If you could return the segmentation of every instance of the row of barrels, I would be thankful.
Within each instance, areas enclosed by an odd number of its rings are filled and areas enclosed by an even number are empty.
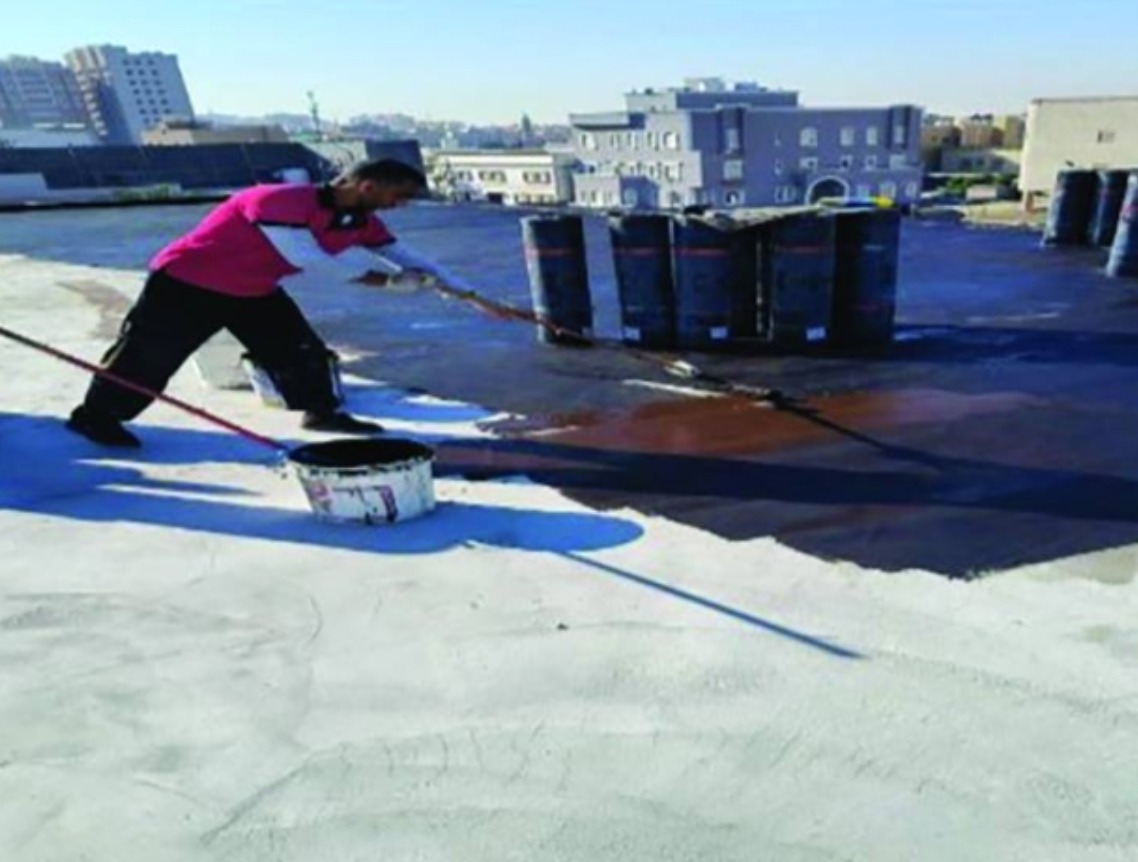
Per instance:
[[[844,348],[885,344],[893,340],[901,213],[890,209],[802,211],[754,220],[656,214],[623,214],[610,217],[608,225],[620,310],[621,340],[642,349],[710,351],[763,345],[791,349],[819,342]],[[560,329],[591,337],[593,312],[587,271],[583,223],[580,215],[534,215],[522,219],[523,241],[534,311]],[[550,328],[539,328],[539,339],[555,343],[567,340]]]
[[[1138,277],[1138,170],[1064,170],[1057,175],[1043,238],[1044,245],[1085,245],[1110,249],[1106,264],[1106,274],[1113,277]]]

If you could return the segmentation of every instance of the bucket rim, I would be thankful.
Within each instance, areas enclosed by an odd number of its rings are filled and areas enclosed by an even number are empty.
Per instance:
[[[306,443],[291,449],[286,453],[286,460],[296,468],[316,472],[333,472],[338,474],[353,473],[366,473],[378,470],[393,471],[425,464],[430,465],[436,460],[437,454],[434,448],[422,442],[408,438],[392,437],[381,438],[339,438],[332,440]],[[337,464],[314,463],[304,460],[304,454],[337,446],[347,447],[354,445],[364,449],[369,444],[393,444],[410,450],[408,454],[395,460],[363,460],[359,463]]]

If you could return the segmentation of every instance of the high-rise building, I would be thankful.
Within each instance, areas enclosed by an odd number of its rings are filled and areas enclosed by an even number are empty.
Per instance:
[[[50,126],[85,126],[88,120],[76,78],[72,72],[61,63],[23,56],[11,56],[0,60],[0,126],[9,129],[25,129]]]
[[[120,46],[101,45],[78,48],[67,53],[65,60],[75,75],[92,125],[103,141],[109,144],[139,144],[143,133],[168,118],[192,120],[194,116],[191,102],[175,55],[158,52],[133,53]]]

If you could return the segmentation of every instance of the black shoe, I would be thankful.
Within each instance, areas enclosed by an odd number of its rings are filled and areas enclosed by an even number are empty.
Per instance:
[[[321,414],[310,412],[306,412],[301,422],[303,428],[309,430],[352,435],[367,436],[384,433],[384,428],[376,423],[358,419],[344,412],[338,412]]]
[[[141,444],[140,440],[123,426],[121,422],[111,417],[93,412],[84,405],[80,405],[72,413],[66,424],[67,428],[100,445],[121,448],[139,448]]]

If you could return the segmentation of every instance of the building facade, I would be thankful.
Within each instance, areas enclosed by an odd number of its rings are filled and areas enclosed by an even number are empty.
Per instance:
[[[1138,96],[1121,97],[1040,99],[1032,102],[1028,111],[1022,170],[1020,185],[1030,207],[1036,197],[1051,194],[1057,173],[1067,167],[1103,169],[1110,168],[1138,168]]]
[[[76,77],[69,69],[59,62],[46,61],[31,57],[11,56],[0,61],[0,129],[27,129],[39,127],[82,127],[87,125],[88,119]]]
[[[939,172],[951,174],[991,174],[1015,176],[1019,173],[1022,154],[1022,150],[997,148],[946,148],[941,153]]]
[[[573,199],[575,158],[573,154],[540,150],[442,150],[433,154],[429,161],[432,186],[436,192],[451,199],[484,201],[512,205],[553,205],[570,203]]]
[[[158,52],[133,53],[120,46],[103,45],[78,48],[67,53],[64,60],[75,75],[91,124],[103,142],[109,144],[138,144],[142,142],[144,132],[168,118],[192,120],[195,114],[175,55]]]
[[[44,148],[43,149],[99,146],[100,142],[96,135],[87,127],[78,126],[67,128],[61,127],[18,129],[0,128],[0,147],[17,149]]]
[[[575,178],[575,203],[585,207],[674,208],[697,205],[725,208],[802,204],[826,198],[883,196],[902,203],[918,199],[921,183],[920,141],[921,109],[908,105],[877,108],[812,108],[800,106],[797,92],[769,90],[749,82],[730,86],[718,79],[691,79],[679,88],[629,93],[624,111],[572,115],[573,151],[582,168]]]

